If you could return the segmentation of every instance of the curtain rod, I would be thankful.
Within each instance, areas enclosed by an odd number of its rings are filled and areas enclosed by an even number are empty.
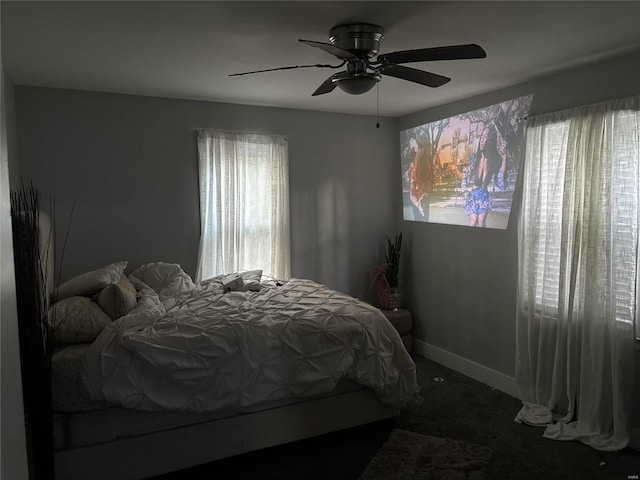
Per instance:
[[[249,131],[231,130],[218,128],[206,127],[196,127],[192,127],[192,131],[197,132],[201,130],[206,131],[212,131],[226,133],[234,134],[251,135],[274,136],[278,136],[286,138],[286,135],[275,133]]]

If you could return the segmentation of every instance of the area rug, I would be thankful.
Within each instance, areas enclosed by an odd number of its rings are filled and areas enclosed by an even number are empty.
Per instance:
[[[389,438],[371,461],[361,476],[360,480],[477,480],[484,479],[492,460],[492,451],[488,447],[450,439],[424,435],[399,429],[394,429]]]

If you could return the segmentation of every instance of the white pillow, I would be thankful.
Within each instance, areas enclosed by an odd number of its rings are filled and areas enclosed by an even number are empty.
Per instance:
[[[262,270],[254,270],[238,273],[243,279],[243,284],[238,287],[233,289],[233,291],[239,291],[243,292],[250,291],[260,291],[262,287],[261,283]]]
[[[168,299],[192,290],[195,286],[190,276],[185,272],[179,264],[175,264],[162,262],[157,262],[144,265],[138,268],[130,274],[130,278],[135,278],[143,282],[154,290],[158,295],[162,302]]]
[[[57,302],[52,306],[49,313],[50,317],[50,333],[51,339],[54,344],[92,343],[104,328],[112,323],[111,319],[105,314],[97,304],[87,297],[73,296]]]
[[[121,261],[103,267],[99,269],[81,274],[65,282],[59,286],[55,297],[58,301],[73,296],[89,296],[97,293],[108,285],[115,283],[119,281],[127,265],[127,261]]]

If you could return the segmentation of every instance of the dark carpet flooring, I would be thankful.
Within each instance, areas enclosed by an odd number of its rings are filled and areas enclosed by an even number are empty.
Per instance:
[[[627,480],[640,478],[640,453],[629,449],[616,453],[600,452],[578,442],[562,442],[543,439],[543,429],[516,424],[513,420],[521,405],[519,400],[424,358],[415,356],[419,382],[425,402],[421,405],[403,410],[398,418],[324,435],[306,440],[246,454],[158,477],[154,480],[241,480],[258,479],[281,480],[356,480],[395,427],[423,434],[462,440],[490,447],[495,454],[489,471],[488,480],[555,480]],[[435,381],[434,377],[441,377],[443,381]]]

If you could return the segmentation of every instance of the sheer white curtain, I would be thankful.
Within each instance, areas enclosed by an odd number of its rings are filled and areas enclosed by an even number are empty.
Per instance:
[[[288,143],[286,137],[227,132],[199,128],[197,132],[198,138],[201,224],[201,234],[197,274],[195,279],[202,280],[221,274],[242,270],[262,269],[265,274],[280,279],[290,278]]]
[[[545,427],[544,437],[561,440],[578,440],[600,450],[615,451],[628,445],[632,418],[632,401],[634,382],[634,328],[638,321],[637,303],[639,262],[638,243],[640,172],[640,97],[625,99],[532,118],[527,130],[522,213],[519,226],[519,266],[516,374],[524,405],[515,420]]]

